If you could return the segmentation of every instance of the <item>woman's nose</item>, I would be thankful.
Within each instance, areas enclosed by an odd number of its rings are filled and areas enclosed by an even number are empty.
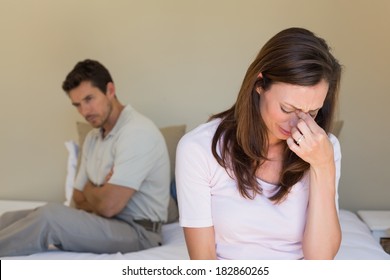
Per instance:
[[[290,127],[296,127],[299,120],[299,118],[297,114],[292,114],[289,122]]]

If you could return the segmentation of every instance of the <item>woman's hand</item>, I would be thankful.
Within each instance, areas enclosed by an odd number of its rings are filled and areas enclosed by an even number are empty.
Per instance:
[[[326,133],[315,121],[309,114],[300,111],[298,114],[299,119],[296,127],[292,128],[291,133],[291,137],[287,139],[287,143],[290,149],[301,158],[313,167],[321,167],[328,164],[334,164],[334,157],[333,146]]]
[[[287,143],[290,149],[305,161],[310,164],[309,176],[310,180],[309,184],[310,186],[309,199],[306,223],[302,246],[305,259],[333,259],[337,252],[341,241],[341,232],[337,214],[336,197],[336,166],[335,166],[333,145],[325,131],[319,126],[309,114],[300,112],[298,114],[299,119],[296,127],[291,130],[291,137],[287,139]]]

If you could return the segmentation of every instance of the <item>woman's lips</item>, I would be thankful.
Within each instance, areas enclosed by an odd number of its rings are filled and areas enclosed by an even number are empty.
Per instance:
[[[288,137],[290,137],[291,136],[291,132],[284,129],[280,127],[280,129],[281,133]]]

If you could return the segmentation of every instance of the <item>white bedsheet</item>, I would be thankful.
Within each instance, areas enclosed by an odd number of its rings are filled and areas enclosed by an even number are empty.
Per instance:
[[[83,253],[68,252],[57,250],[52,250],[27,256],[9,257],[2,259],[45,259],[68,260],[72,259],[91,260],[149,260],[184,260],[189,258],[187,252],[183,233],[181,228],[178,223],[164,224],[162,229],[163,239],[163,246],[132,253],[101,254]],[[341,260],[344,259],[350,260],[361,259],[386,259],[390,260],[390,255],[386,254],[371,234],[368,228],[354,213],[343,209],[339,211],[343,237],[340,249],[335,259]],[[43,202],[11,201],[0,200],[0,215],[4,212],[8,211],[33,208],[45,203]]]

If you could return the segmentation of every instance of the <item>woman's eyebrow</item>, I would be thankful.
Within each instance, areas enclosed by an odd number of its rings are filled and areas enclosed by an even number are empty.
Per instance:
[[[298,108],[291,104],[287,103],[283,104],[291,107],[296,110],[300,110],[302,109]],[[317,111],[321,109],[321,106],[320,108],[314,109],[309,111],[309,112],[313,112]]]

